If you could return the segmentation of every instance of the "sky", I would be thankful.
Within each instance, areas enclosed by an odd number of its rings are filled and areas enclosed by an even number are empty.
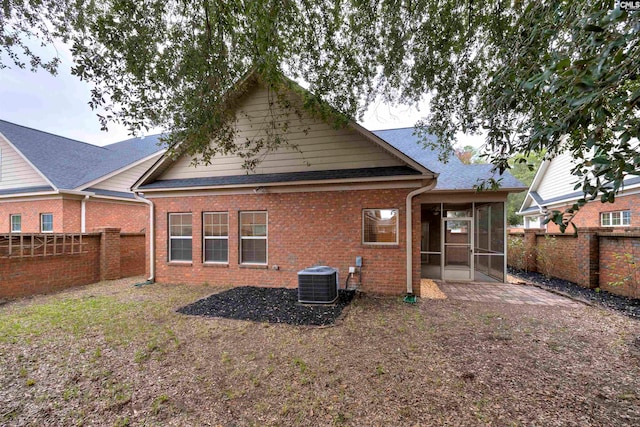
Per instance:
[[[113,123],[108,125],[108,132],[102,131],[96,114],[89,105],[91,85],[70,74],[72,62],[70,52],[63,46],[58,46],[57,52],[62,61],[59,67],[58,75],[54,76],[45,71],[32,72],[28,69],[22,69],[15,67],[0,69],[0,119],[36,129],[97,145],[104,145],[124,140],[131,137],[126,128]],[[371,107],[360,124],[370,130],[388,129],[413,126],[423,115],[419,110],[405,106],[391,107],[378,102]],[[467,137],[459,135],[459,146],[472,145],[478,147],[483,143],[483,137],[479,136]]]

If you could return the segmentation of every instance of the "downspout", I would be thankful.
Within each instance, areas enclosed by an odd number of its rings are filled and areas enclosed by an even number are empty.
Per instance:
[[[86,233],[86,203],[87,201],[90,197],[90,195],[86,195],[81,201],[81,233]]]
[[[148,199],[141,197],[138,192],[133,192],[136,199],[145,203],[150,207],[149,216],[149,246],[150,277],[147,279],[147,283],[153,283],[155,279],[155,232],[154,209],[154,205],[152,201]]]
[[[412,277],[413,277],[412,270],[412,248],[413,244],[412,237],[412,200],[415,196],[431,190],[437,185],[437,179],[433,179],[430,184],[413,191],[408,194],[406,200],[406,276],[407,296],[412,298],[413,294]]]

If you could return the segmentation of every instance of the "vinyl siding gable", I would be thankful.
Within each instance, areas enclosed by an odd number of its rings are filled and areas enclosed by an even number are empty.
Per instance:
[[[128,192],[133,184],[155,163],[162,153],[158,153],[157,155],[135,166],[121,172],[90,187],[94,188],[122,192]]]
[[[0,134],[0,190],[4,190],[30,187],[45,186],[50,184],[6,141],[5,137]]]
[[[288,121],[288,130],[285,137],[288,143],[271,152],[265,154],[253,173],[264,174],[343,169],[401,166],[406,164],[351,128],[335,129],[328,124],[312,118],[303,111],[300,118],[295,112],[285,113],[274,107],[274,96],[265,87],[255,87],[238,103],[236,144],[242,144],[248,139],[259,139],[267,136],[267,126],[274,115],[280,124]],[[158,177],[158,179],[180,179],[244,175],[248,171],[242,168],[244,159],[235,155],[219,155],[214,157],[209,165],[199,164],[194,167],[192,157],[184,155],[180,158]]]
[[[543,177],[538,186],[537,192],[543,200],[547,200],[564,195],[567,195],[574,192],[574,188],[577,178],[571,174],[574,164],[570,153],[566,152],[559,155],[552,160],[548,166]]]

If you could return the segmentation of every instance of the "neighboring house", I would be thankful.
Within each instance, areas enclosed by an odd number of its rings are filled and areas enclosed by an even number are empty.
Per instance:
[[[124,232],[140,232],[147,228],[148,220],[148,205],[136,198],[130,190],[131,186],[164,152],[158,145],[158,136],[132,139],[101,147],[70,139],[0,120],[0,233],[71,233],[90,232],[99,227],[118,227]]]
[[[301,118],[287,125],[289,145],[265,154],[254,172],[246,173],[241,157],[230,155],[215,156],[211,164],[194,167],[190,156],[163,156],[132,188],[153,203],[152,215],[151,276],[160,283],[205,283],[224,285],[297,286],[297,271],[313,265],[327,265],[338,269],[341,284],[358,282],[363,290],[391,294],[415,291],[421,277],[442,278],[449,280],[505,280],[506,197],[509,192],[526,190],[524,186],[510,175],[504,174],[500,191],[476,192],[473,186],[492,176],[490,165],[464,165],[453,155],[446,164],[439,161],[437,153],[421,147],[411,128],[370,132],[354,122],[338,129],[304,113]],[[238,143],[267,135],[265,125],[273,115],[272,93],[255,78],[248,78],[236,101],[237,109]],[[294,105],[302,101],[292,92],[289,99]],[[357,258],[362,260],[362,271],[357,270]],[[281,110],[275,117],[286,116]],[[353,277],[350,270],[360,273]]]
[[[523,216],[525,228],[544,228],[549,232],[559,232],[558,226],[552,223],[543,224],[545,214],[554,210],[562,211],[572,206],[575,202],[583,197],[582,191],[574,189],[579,179],[571,174],[573,167],[573,160],[569,152],[565,152],[550,160],[544,161],[540,166],[526,196],[522,206],[518,214]],[[617,229],[631,226],[636,227],[640,226],[640,177],[627,178],[620,193],[616,195],[615,203],[603,203],[598,199],[588,203],[580,209],[573,219],[573,223],[578,227],[611,227]]]

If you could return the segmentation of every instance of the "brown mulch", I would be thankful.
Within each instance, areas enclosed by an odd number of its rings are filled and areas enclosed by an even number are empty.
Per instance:
[[[585,306],[569,308],[421,299],[415,305],[402,303],[402,298],[362,296],[354,300],[344,320],[333,328],[325,329],[181,315],[174,310],[223,289],[208,286],[152,285],[134,289],[135,279],[102,283],[58,294],[15,301],[0,307],[0,425],[213,425],[232,426],[267,425],[336,425],[371,426],[456,425],[632,426],[640,424],[640,322],[602,309]]]

